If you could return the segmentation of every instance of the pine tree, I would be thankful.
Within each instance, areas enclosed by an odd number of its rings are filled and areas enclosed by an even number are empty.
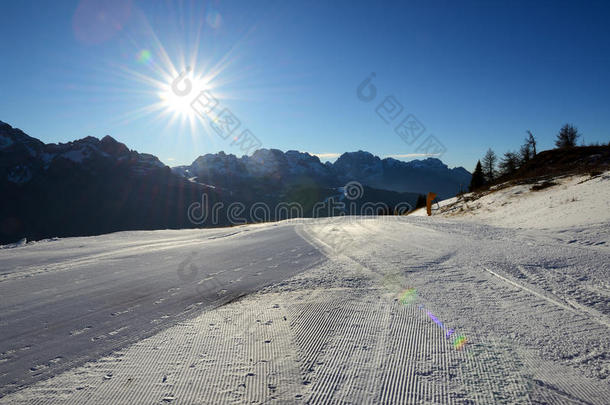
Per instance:
[[[480,160],[479,160],[476,165],[474,172],[473,172],[469,188],[469,191],[474,191],[479,188],[485,184],[485,179],[483,173],[481,162]]]
[[[578,132],[577,128],[570,124],[565,124],[560,130],[558,134],[556,139],[555,144],[558,148],[567,148],[576,146],[577,139],[581,136]]]
[[[527,142],[521,146],[519,154],[519,166],[521,166],[525,164],[530,160],[532,156],[532,152],[530,144]]]
[[[519,161],[519,156],[514,152],[508,152],[505,153],[499,165],[501,171],[503,175],[510,175],[514,173],[518,169]]]
[[[422,194],[419,194],[416,202],[416,206],[415,208],[425,207],[426,205],[427,200],[426,195]]]
[[[490,148],[486,153],[483,159],[482,164],[483,173],[486,181],[491,183],[495,179],[496,175],[496,168],[497,156],[494,151]]]

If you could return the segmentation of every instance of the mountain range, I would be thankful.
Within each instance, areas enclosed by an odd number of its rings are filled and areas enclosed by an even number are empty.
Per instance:
[[[285,152],[275,149],[259,149],[250,156],[239,157],[222,152],[200,156],[191,165],[174,167],[174,173],[207,184],[213,184],[217,186],[232,187],[241,186],[254,180],[267,179],[275,183],[284,184],[306,180],[322,185],[336,187],[351,181],[357,181],[370,187],[399,192],[424,193],[433,191],[441,198],[447,198],[467,189],[472,175],[462,167],[450,169],[441,160],[434,158],[405,162],[390,158],[381,159],[368,152],[362,151],[343,153],[334,164],[327,161],[324,165],[318,157],[307,153],[291,150]]]
[[[88,137],[67,143],[47,144],[0,120],[0,188],[3,197],[0,203],[0,243],[9,243],[24,238],[30,239],[97,234],[134,229],[173,229],[206,226],[222,226],[253,221],[282,219],[282,215],[273,210],[262,218],[251,213],[258,202],[273,207],[283,203],[298,203],[302,207],[301,216],[316,216],[315,205],[335,201],[350,203],[359,208],[366,204],[384,204],[388,213],[403,202],[414,206],[419,195],[433,190],[442,198],[451,197],[469,184],[470,174],[463,167],[450,169],[437,158],[404,162],[389,158],[383,159],[363,151],[344,153],[333,163],[322,163],[318,157],[303,152],[261,148],[249,156],[238,157],[222,152],[200,156],[190,165],[169,168],[152,155],[131,150],[108,135],[102,138]],[[216,217],[194,222],[189,215],[189,207],[201,202],[204,193],[208,207],[217,206]],[[355,200],[344,199],[347,194],[343,186],[352,180],[363,184],[359,194]],[[344,207],[329,215],[355,213]],[[241,204],[238,222],[234,217],[235,204]]]

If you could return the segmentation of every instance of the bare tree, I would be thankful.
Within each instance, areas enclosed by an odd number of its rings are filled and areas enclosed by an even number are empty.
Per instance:
[[[536,156],[537,153],[536,148],[537,143],[535,138],[531,131],[529,130],[527,130],[528,137],[526,138],[526,142],[529,146],[532,153],[532,157]]]
[[[483,173],[487,181],[490,182],[494,180],[496,176],[496,168],[497,156],[494,151],[490,147],[483,158],[482,164],[483,168]]]

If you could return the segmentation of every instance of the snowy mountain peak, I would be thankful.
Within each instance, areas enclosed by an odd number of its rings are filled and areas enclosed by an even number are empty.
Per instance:
[[[46,144],[25,134],[20,130],[0,121],[0,150],[4,151],[0,158],[0,179],[5,179],[14,184],[24,184],[39,176],[45,177],[45,172],[56,169],[59,173],[71,169],[81,169],[87,171],[96,171],[111,161],[113,165],[124,164],[132,173],[140,175],[146,174],[155,169],[166,166],[155,156],[131,151],[123,144],[108,135],[101,139],[91,136],[66,143]],[[66,177],[71,175],[67,172]]]
[[[19,129],[15,128],[4,122],[0,121],[0,150],[5,150],[10,153],[17,152],[24,152],[31,156],[38,154],[44,145],[42,142],[35,138],[29,136]]]
[[[107,153],[111,155],[117,156],[121,156],[129,154],[130,150],[126,146],[126,145],[120,142],[116,141],[112,136],[106,135],[101,139],[100,144],[100,149]]]
[[[434,158],[428,158],[421,160],[416,160],[404,162],[412,167],[424,168],[439,169],[448,169],[448,166],[443,163],[440,159]]]
[[[337,159],[336,163],[343,164],[347,164],[347,162],[352,165],[355,161],[359,164],[375,164],[380,161],[380,158],[376,156],[369,152],[359,150],[355,152],[345,152]]]
[[[416,192],[423,193],[433,190],[442,196],[452,196],[462,189],[466,188],[470,180],[470,174],[462,168],[460,170],[450,169],[441,160],[434,158],[405,162],[390,158],[382,159],[366,151],[347,152],[341,155],[335,163],[322,163],[319,158],[308,153],[294,150],[283,152],[277,149],[259,149],[250,156],[239,157],[222,152],[200,156],[189,166],[181,166],[172,169],[175,173],[188,178],[196,178],[199,183],[234,188],[257,179],[272,179],[277,185],[301,180],[305,178],[325,186],[337,187],[351,180],[356,180],[371,187],[401,192]]]

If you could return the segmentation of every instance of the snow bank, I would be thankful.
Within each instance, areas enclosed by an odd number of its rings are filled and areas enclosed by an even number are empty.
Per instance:
[[[471,219],[498,226],[514,228],[552,229],[607,224],[610,220],[610,172],[595,176],[576,176],[553,179],[550,186],[546,187],[541,182],[536,184],[525,184],[496,189],[477,199],[471,200],[472,192],[461,197],[439,202],[440,209],[434,210],[433,215],[463,219]],[[410,215],[419,216],[426,216],[426,209],[420,209]],[[544,186],[541,190],[535,191],[535,185]]]

